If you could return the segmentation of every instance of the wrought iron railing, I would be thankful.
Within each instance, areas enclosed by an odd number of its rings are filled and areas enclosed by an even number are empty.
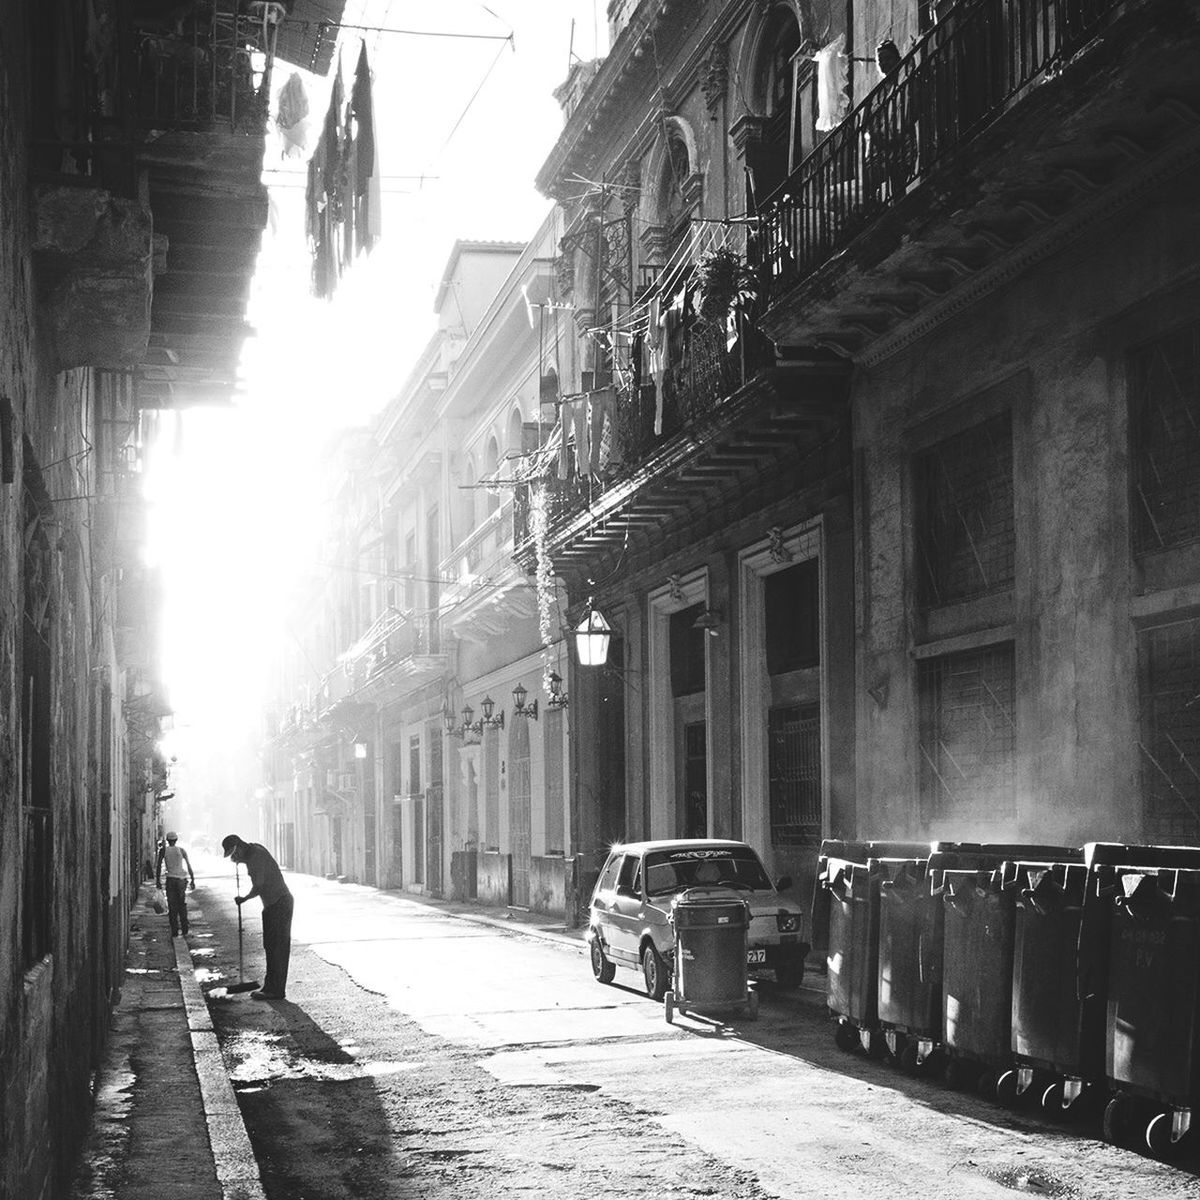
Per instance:
[[[549,458],[515,489],[513,511],[514,545],[519,548],[531,539],[530,487],[544,487],[547,521],[551,528],[593,503],[600,495],[652,461],[683,430],[693,430],[718,417],[724,403],[759,370],[774,361],[770,344],[757,333],[749,316],[736,315],[737,337],[731,347],[725,323],[696,320],[682,335],[678,361],[664,372],[660,392],[652,382],[620,395],[615,426],[605,432],[600,474],[580,474],[573,449],[566,455],[567,473],[561,474],[559,455]]]
[[[893,75],[879,84],[805,160],[762,207],[761,237],[752,249],[755,264],[763,267],[772,300],[823,265],[934,167],[1006,109],[1026,86],[1064,61],[1085,44],[1110,17],[1120,0],[963,0],[912,48]]]
[[[275,36],[275,26],[239,12],[239,0],[212,0],[197,5],[178,23],[129,17],[123,23],[121,45],[123,123],[126,127],[202,131],[224,127],[236,132],[263,133],[266,119]]]

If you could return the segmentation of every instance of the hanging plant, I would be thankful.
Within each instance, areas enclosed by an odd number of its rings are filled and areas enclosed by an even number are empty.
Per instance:
[[[719,324],[723,322],[735,303],[746,305],[756,297],[758,285],[754,271],[748,267],[737,252],[726,246],[703,254],[696,262],[696,277],[699,299],[698,312],[707,321]]]
[[[556,594],[552,564],[547,549],[548,516],[547,511],[547,490],[545,484],[530,484],[529,516],[535,554],[535,587],[540,637],[543,649],[543,688],[550,693],[550,675],[552,668],[550,651],[553,638],[552,620],[556,599]]]

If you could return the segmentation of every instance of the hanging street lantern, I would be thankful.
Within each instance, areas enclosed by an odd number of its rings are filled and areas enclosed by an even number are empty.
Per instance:
[[[601,666],[606,663],[611,636],[611,627],[600,612],[589,605],[587,615],[574,631],[579,661],[582,666]]]

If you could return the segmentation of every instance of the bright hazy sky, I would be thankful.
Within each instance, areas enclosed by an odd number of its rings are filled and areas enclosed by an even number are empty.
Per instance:
[[[185,754],[189,734],[200,742],[258,728],[267,654],[283,635],[279,612],[320,517],[315,476],[318,451],[334,430],[364,421],[398,390],[433,329],[432,301],[455,238],[525,241],[550,207],[532,184],[561,127],[561,114],[551,92],[566,77],[574,23],[574,52],[587,60],[606,47],[604,0],[348,0],[344,23],[398,28],[514,35],[515,50],[499,42],[342,32],[346,71],[352,73],[362,36],[371,56],[384,197],[382,242],[344,281],[332,303],[308,296],[309,261],[303,226],[303,173],[272,187],[275,231],[264,239],[250,317],[258,332],[243,359],[247,393],[233,410],[197,410],[164,416],[164,435],[148,457],[147,490],[152,502],[150,555],[162,565],[166,602],[163,631],[165,680],[176,711],[178,749]],[[269,138],[265,167],[303,172],[303,160],[281,160],[281,141]],[[308,94],[318,132],[329,83],[317,80]],[[276,91],[292,71],[281,63],[271,86]],[[395,176],[432,175],[423,184]]]

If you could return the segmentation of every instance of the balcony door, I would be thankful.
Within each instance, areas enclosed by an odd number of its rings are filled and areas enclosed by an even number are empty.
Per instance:
[[[649,746],[670,748],[668,753],[650,753],[650,838],[705,835],[711,827],[712,771],[707,751],[708,731],[711,727],[711,690],[708,686],[708,638],[695,624],[708,602],[707,570],[702,569],[650,593],[648,618],[650,678],[649,693]]]
[[[439,724],[431,723],[427,728],[427,740],[429,748],[429,785],[426,790],[426,821],[427,825],[426,858],[427,864],[426,876],[428,893],[440,896],[443,891],[444,794],[443,749],[442,733]]]
[[[523,716],[514,716],[509,735],[509,828],[511,859],[512,901],[514,906],[527,908],[530,904],[531,838],[531,790],[530,745],[528,719]]]

